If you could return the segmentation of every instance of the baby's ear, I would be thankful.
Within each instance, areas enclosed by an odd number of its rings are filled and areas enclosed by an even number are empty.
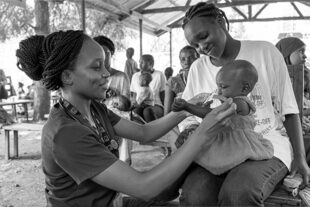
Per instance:
[[[246,82],[244,84],[243,82],[242,92],[247,94],[248,93],[251,91],[252,87],[251,87],[250,83]]]

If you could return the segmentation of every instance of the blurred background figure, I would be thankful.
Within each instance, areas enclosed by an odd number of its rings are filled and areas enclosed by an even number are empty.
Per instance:
[[[27,92],[25,98],[26,99],[34,100],[32,99],[34,99],[35,87],[34,83],[32,83],[32,84],[27,86],[28,91]]]
[[[199,58],[199,54],[197,53],[196,49],[190,46],[185,46],[180,50],[179,54],[179,58],[181,67],[182,67],[180,71],[177,75],[170,78],[167,82],[165,89],[164,114],[168,114],[171,110],[171,106],[175,98],[177,98],[181,97],[182,93],[184,90],[186,85],[188,73],[190,69],[191,64],[197,59]]]
[[[94,40],[101,45],[105,53],[105,60],[104,64],[110,75],[108,79],[107,87],[108,89],[106,93],[106,99],[116,96],[121,95],[125,96],[129,101],[130,99],[130,83],[127,75],[123,72],[118,70],[111,67],[111,57],[114,55],[115,51],[115,46],[111,39],[105,36],[96,36],[98,37],[94,37]]]
[[[126,50],[126,54],[127,60],[126,60],[124,72],[126,73],[131,83],[132,77],[134,73],[139,71],[137,63],[133,58],[134,53],[134,49],[130,47]]]
[[[6,75],[5,74],[3,69],[0,69],[0,102],[2,102],[2,99],[7,99],[8,97],[8,93],[5,88],[5,86],[7,83]]]
[[[173,69],[171,67],[167,67],[164,72],[167,82],[171,76],[172,78],[173,73]]]
[[[24,85],[24,84],[20,82],[18,82],[17,95],[18,93],[18,99],[25,99],[26,94],[24,88],[23,89]]]

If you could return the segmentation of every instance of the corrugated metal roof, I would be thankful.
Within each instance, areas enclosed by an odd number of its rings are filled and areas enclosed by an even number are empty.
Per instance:
[[[176,27],[180,27],[185,12],[188,7],[202,1],[200,0],[85,0],[87,8],[95,9],[106,13],[107,15],[120,21],[127,26],[135,29],[139,29],[139,19],[141,19],[143,23],[143,31],[155,35],[160,35]],[[216,4],[226,12],[230,22],[255,21],[268,21],[296,19],[310,19],[310,0],[208,0],[202,2],[211,2]],[[286,4],[292,11],[285,11],[283,15],[280,15],[270,11],[271,8],[276,9],[277,7],[273,4]],[[65,0],[44,0],[47,1],[54,1],[61,2]],[[67,0],[74,2],[80,2],[83,0]],[[25,1],[23,0],[12,0],[18,2]],[[268,10],[269,12],[264,12]]]

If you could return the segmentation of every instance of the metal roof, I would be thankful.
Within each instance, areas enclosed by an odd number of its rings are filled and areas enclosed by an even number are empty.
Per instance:
[[[181,26],[182,19],[188,7],[202,1],[200,0],[85,0],[86,9],[94,9],[106,13],[111,18],[113,18],[123,23],[128,27],[139,29],[139,20],[143,25],[143,31],[158,36],[174,28]],[[310,0],[207,0],[206,2],[214,3],[225,11],[230,22],[261,21],[289,20],[310,19]],[[282,12],[277,10],[279,4],[286,5],[282,15],[274,15],[277,13]],[[4,1],[16,2],[16,4],[21,4],[26,0],[1,0]],[[63,2],[64,0],[41,0],[46,1]],[[67,0],[73,2],[82,2],[82,0]]]

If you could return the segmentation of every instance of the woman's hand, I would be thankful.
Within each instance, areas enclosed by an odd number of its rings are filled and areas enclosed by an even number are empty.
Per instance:
[[[186,110],[187,102],[183,99],[175,99],[172,105],[172,111],[178,112],[176,111]]]
[[[305,158],[294,158],[291,165],[291,176],[294,176],[297,172],[301,174],[303,178],[303,182],[301,186],[302,189],[308,185],[309,185],[310,173],[310,169],[307,164]]]
[[[233,102],[232,98],[227,98],[229,99],[225,100],[223,104],[219,106],[214,109],[205,117],[200,125],[197,129],[202,136],[205,137],[209,137],[209,138],[214,134],[218,132],[222,127],[227,126],[229,125],[230,121],[230,117],[236,113],[236,106]]]

